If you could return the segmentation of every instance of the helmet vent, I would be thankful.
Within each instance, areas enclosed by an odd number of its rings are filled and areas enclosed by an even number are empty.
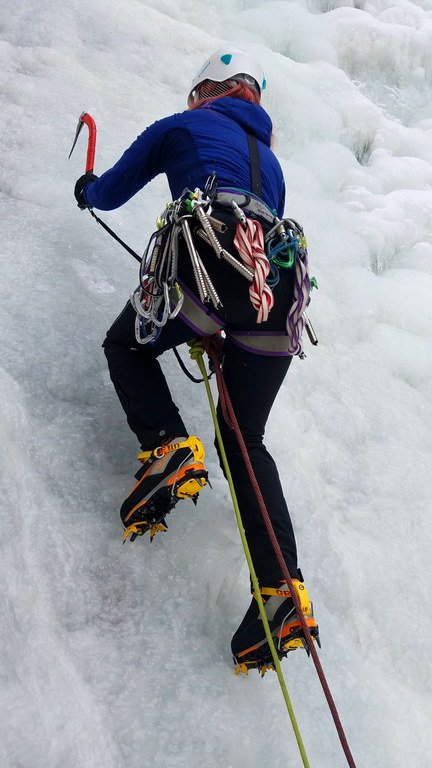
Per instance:
[[[235,82],[231,81],[216,82],[208,79],[202,82],[197,90],[198,99],[200,100],[214,97],[219,96],[226,92],[230,90],[235,86]]]

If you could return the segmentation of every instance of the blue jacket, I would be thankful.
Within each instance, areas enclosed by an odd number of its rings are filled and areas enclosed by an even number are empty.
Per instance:
[[[216,171],[219,187],[234,187],[250,191],[250,164],[246,130],[254,134],[258,140],[261,165],[262,199],[282,218],[285,199],[285,186],[280,164],[270,148],[272,125],[270,118],[262,107],[248,101],[231,97],[223,97],[192,110],[172,115],[156,122],[147,128],[132,144],[113,167],[107,171],[96,181],[85,187],[84,197],[89,206],[104,210],[110,210],[121,206],[158,174],[165,173],[167,177],[173,199],[177,199],[186,187],[193,190],[197,187],[202,189],[211,173]]]

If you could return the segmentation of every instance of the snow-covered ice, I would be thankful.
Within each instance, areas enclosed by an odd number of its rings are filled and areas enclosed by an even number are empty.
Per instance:
[[[432,682],[429,643],[431,637],[432,373],[432,0],[223,0],[205,6],[195,0],[95,0],[91,3],[23,0],[3,3],[0,41],[2,278],[0,282],[1,501],[0,768],[228,768],[297,767],[301,762],[275,675],[234,677],[228,643],[249,601],[248,576],[226,486],[217,464],[204,390],[189,383],[170,354],[163,364],[188,424],[205,442],[214,490],[205,489],[196,508],[189,504],[171,516],[168,534],[123,547],[118,508],[131,485],[137,447],[112,389],[101,348],[104,334],[137,282],[136,262],[74,205],[73,184],[83,170],[86,143],[83,131],[71,160],[67,160],[79,113],[89,111],[98,123],[97,174],[110,167],[137,135],[154,120],[184,108],[189,82],[206,56],[229,40],[247,49],[263,62],[269,86],[264,103],[271,115],[288,189],[286,213],[305,224],[312,268],[319,284],[309,311],[320,341],[303,362],[295,360],[271,416],[266,440],[278,462],[297,534],[302,567],[319,621],[323,647],[320,655],[358,768],[429,768],[432,762]],[[312,661],[298,650],[282,663],[312,767],[337,768],[346,764]],[[104,217],[134,249],[141,251],[169,194],[162,176],[122,208]]]

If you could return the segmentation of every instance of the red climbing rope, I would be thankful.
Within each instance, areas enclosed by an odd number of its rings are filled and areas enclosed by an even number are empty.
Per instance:
[[[290,589],[291,597],[319,678],[333,718],[335,725],[348,765],[352,768],[356,768],[333,697],[328,684],[312,637],[302,611],[300,603],[278,542],[253,468],[249,456],[232,404],[221,369],[218,352],[219,342],[216,336],[202,338],[204,347],[213,364],[216,377],[221,408],[225,420],[229,427],[234,430],[242,453],[251,483],[255,492],[258,504],[261,512],[283,576]]]

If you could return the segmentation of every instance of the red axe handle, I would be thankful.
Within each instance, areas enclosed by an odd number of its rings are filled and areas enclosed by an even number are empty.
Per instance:
[[[86,172],[93,172],[94,166],[95,153],[96,145],[96,124],[93,118],[89,114],[84,112],[80,117],[80,120],[87,125],[89,133],[88,139],[88,143],[86,163]]]

